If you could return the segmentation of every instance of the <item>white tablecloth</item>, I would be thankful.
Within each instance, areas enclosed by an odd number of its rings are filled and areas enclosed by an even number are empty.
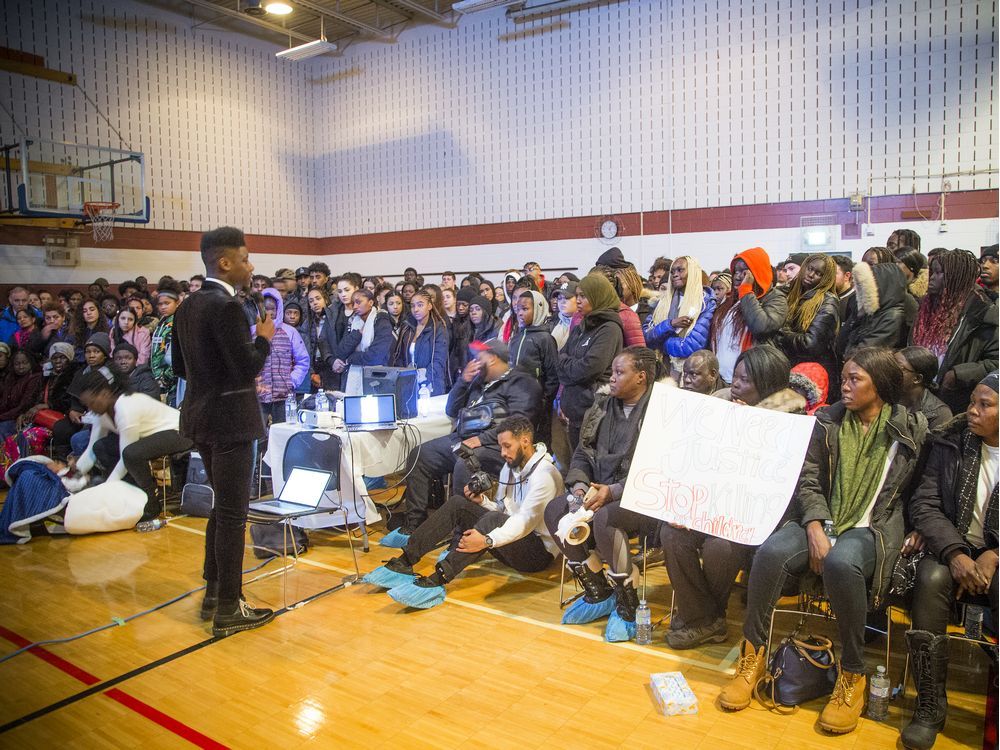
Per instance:
[[[340,492],[328,491],[319,506],[340,507],[342,498],[350,523],[359,522],[362,511],[366,524],[379,521],[379,514],[366,489],[363,476],[379,476],[403,470],[408,450],[416,445],[449,434],[452,430],[452,421],[445,415],[446,395],[430,398],[429,415],[407,420],[394,430],[383,430],[368,432],[348,432],[342,428],[323,430],[338,436],[341,441]],[[286,445],[293,434],[308,429],[298,423],[278,423],[271,426],[269,434],[267,462],[271,469],[274,492],[276,496],[284,485],[283,460]],[[343,516],[339,512],[316,514],[297,519],[294,524],[307,528],[318,528],[343,524]]]

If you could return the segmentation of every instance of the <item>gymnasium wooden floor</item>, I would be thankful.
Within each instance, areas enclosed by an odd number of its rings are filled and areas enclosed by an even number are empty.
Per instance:
[[[913,700],[894,701],[887,723],[864,720],[856,732],[842,737],[825,736],[814,726],[822,700],[782,716],[755,706],[738,714],[723,713],[714,703],[720,686],[729,676],[742,613],[738,591],[732,599],[729,643],[684,653],[667,650],[658,629],[653,647],[604,644],[601,625],[565,627],[559,624],[557,566],[543,575],[523,577],[484,562],[451,585],[445,605],[429,611],[406,611],[364,583],[340,588],[282,613],[267,627],[217,641],[197,616],[200,592],[123,625],[68,643],[37,648],[0,663],[0,748],[171,748],[175,747],[290,748],[360,747],[401,749],[430,747],[663,748],[893,748]],[[123,532],[77,538],[39,538],[27,545],[0,548],[0,574],[5,592],[0,603],[0,657],[30,642],[65,637],[138,613],[200,585],[204,520],[180,517],[156,533]],[[981,747],[987,673],[985,656],[966,644],[952,644],[949,722],[935,748]],[[314,545],[285,579],[289,603],[336,587],[352,568],[345,535],[312,533]],[[649,673],[681,670],[700,701],[697,716],[660,716],[648,686]],[[282,578],[274,575],[245,585],[250,600],[282,608]],[[654,618],[664,615],[670,589],[661,566],[650,574]],[[391,553],[375,545],[358,559],[364,573]],[[902,627],[894,636],[894,676],[901,674]],[[276,560],[247,578],[280,569]],[[244,568],[260,564],[248,550]],[[870,665],[878,664],[878,646],[872,646]]]

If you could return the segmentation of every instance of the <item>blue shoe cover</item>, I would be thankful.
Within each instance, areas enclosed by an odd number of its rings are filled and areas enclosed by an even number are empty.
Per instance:
[[[608,642],[622,642],[634,640],[636,633],[636,624],[634,621],[630,622],[625,620],[614,610],[609,617],[605,632],[605,640]]]
[[[615,598],[612,594],[602,601],[594,603],[586,602],[583,597],[576,599],[564,612],[562,618],[562,624],[582,624],[589,623],[608,616],[615,609]]]
[[[425,588],[416,585],[412,582],[407,582],[388,590],[389,596],[398,603],[411,608],[428,609],[443,603],[445,599],[445,590],[443,586],[437,586]]]
[[[385,566],[379,566],[364,576],[362,581],[385,589],[390,589],[396,586],[412,582],[416,577],[415,575],[402,573],[393,571]]]
[[[402,549],[406,547],[409,539],[409,535],[403,533],[396,529],[383,537],[379,542],[379,546]]]

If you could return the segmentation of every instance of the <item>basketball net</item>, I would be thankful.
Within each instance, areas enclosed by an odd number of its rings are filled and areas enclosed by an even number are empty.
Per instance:
[[[92,227],[93,237],[96,242],[106,242],[113,239],[113,228],[115,217],[114,211],[121,205],[115,202],[86,202],[84,206],[84,211]]]

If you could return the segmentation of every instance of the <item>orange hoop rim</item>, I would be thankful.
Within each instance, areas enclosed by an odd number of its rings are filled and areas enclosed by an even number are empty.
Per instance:
[[[85,202],[83,205],[83,209],[85,214],[92,217],[100,215],[103,211],[112,211],[116,209],[120,206],[120,203],[114,202]]]

